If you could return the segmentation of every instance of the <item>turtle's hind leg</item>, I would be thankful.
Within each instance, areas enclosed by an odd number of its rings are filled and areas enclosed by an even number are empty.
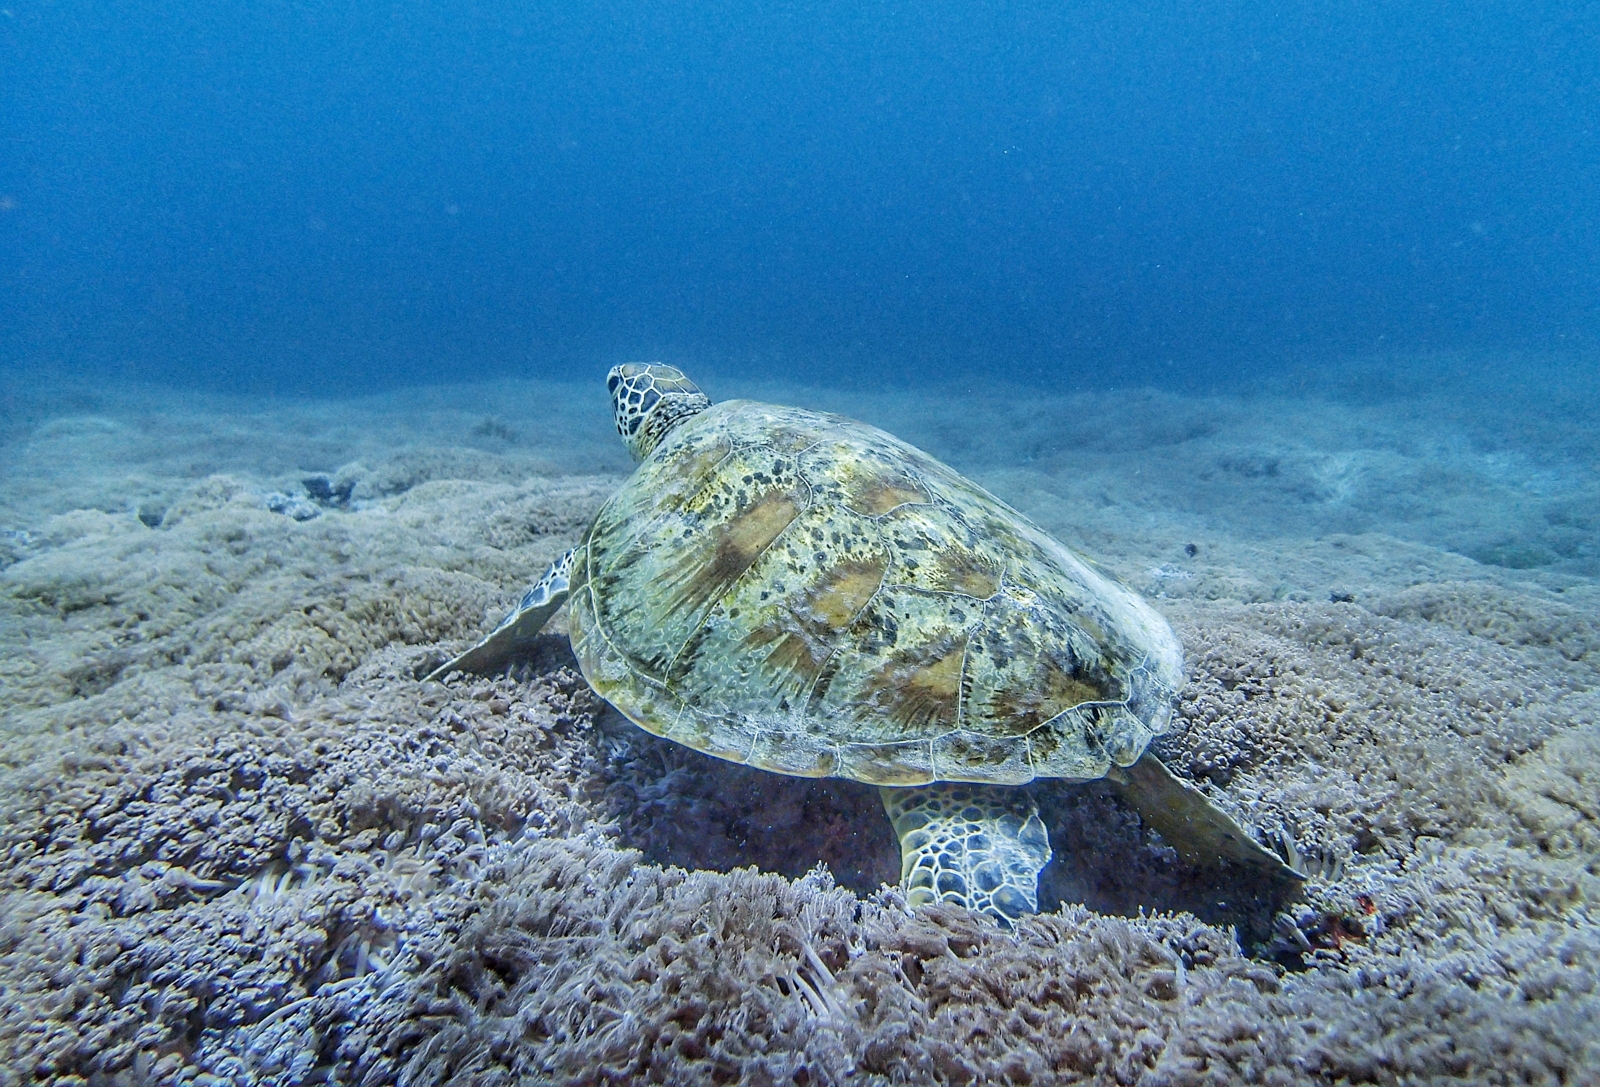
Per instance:
[[[501,670],[533,639],[569,596],[576,550],[572,548],[556,559],[546,571],[488,636],[460,655],[437,668],[426,677],[430,680],[438,680],[454,670],[485,674]]]
[[[987,913],[1008,927],[1025,914],[1036,912],[1038,876],[1052,856],[1048,835],[1031,798],[1018,788],[960,783],[941,783],[917,787],[881,787],[880,793],[902,847],[902,883],[909,905],[918,906],[941,900],[957,902],[972,910]]]

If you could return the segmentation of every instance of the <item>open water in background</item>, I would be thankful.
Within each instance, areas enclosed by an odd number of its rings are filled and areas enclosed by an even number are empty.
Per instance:
[[[1242,2],[727,2],[723,0],[181,3],[6,0],[0,15],[0,368],[79,382],[104,377],[275,393],[342,392],[503,375],[586,377],[623,358],[660,358],[720,373],[877,387],[928,376],[1062,389],[1153,384],[1177,390],[1245,390],[1276,382],[1340,383],[1341,360],[1363,359],[1354,392],[1385,369],[1372,360],[1429,358],[1420,386],[1447,385],[1466,372],[1492,390],[1499,375],[1551,357],[1581,379],[1600,344],[1600,8],[1590,3],[1420,1],[1397,5]]]

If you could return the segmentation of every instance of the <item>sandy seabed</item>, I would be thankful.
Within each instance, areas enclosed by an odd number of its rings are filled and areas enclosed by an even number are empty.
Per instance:
[[[638,732],[586,689],[558,630],[507,677],[420,679],[480,633],[581,529],[631,467],[614,434],[602,385],[523,382],[404,390],[355,401],[274,401],[10,382],[0,401],[0,1083],[656,1083],[1589,1084],[1600,1078],[1600,398],[1582,368],[1507,381],[1492,363],[1455,386],[1375,361],[1312,383],[1232,397],[985,387],[867,394],[707,379],[708,391],[842,411],[885,427],[950,462],[1154,599],[1184,638],[1190,679],[1161,755],[1312,874],[1299,902],[1177,857],[1103,786],[1037,785],[1057,856],[1042,882],[1045,911],[1009,933],[951,907],[908,912],[894,887],[898,851],[873,791],[847,782],[791,780],[712,760]]]

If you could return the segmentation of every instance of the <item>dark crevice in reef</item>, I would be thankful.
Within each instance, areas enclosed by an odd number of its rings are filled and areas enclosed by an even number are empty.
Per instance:
[[[795,878],[825,863],[840,884],[864,894],[899,878],[899,848],[875,788],[848,780],[789,777],[716,759],[643,732],[607,706],[599,723],[608,747],[604,809],[617,826],[619,845],[639,849],[651,863],[724,872],[749,866]]]

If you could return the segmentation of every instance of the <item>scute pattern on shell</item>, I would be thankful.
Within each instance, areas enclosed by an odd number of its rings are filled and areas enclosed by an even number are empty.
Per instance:
[[[734,400],[713,407],[678,426],[601,511],[578,551],[570,625],[574,650],[594,689],[643,728],[712,755],[782,773],[907,786],[941,780],[1019,784],[1041,777],[1090,781],[1134,760],[1169,721],[1171,696],[1182,681],[1181,648],[1167,624],[1142,600],[955,471],[880,430],[839,416]]]

